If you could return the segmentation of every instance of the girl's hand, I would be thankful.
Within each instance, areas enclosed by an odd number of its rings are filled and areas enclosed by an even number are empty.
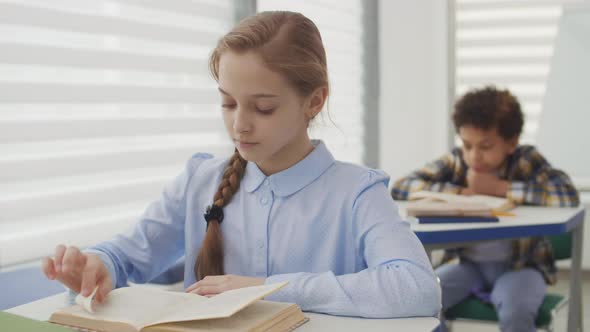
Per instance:
[[[89,296],[97,285],[99,287],[94,298],[101,303],[112,289],[112,281],[110,276],[108,270],[98,255],[81,253],[78,248],[71,246],[57,245],[55,252],[55,258],[53,259],[48,257],[43,259],[42,266],[43,271],[48,279],[57,280],[69,288],[83,296]]]
[[[208,276],[201,280],[193,284],[186,289],[186,293],[192,293],[204,296],[213,296],[229,290],[252,286],[264,285],[265,281],[265,278],[260,278],[231,275],[222,275],[218,276]]]

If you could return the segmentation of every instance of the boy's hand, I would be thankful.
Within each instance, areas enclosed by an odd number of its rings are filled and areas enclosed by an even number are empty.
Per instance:
[[[471,195],[475,195],[476,193],[471,188],[467,187],[466,188],[462,188],[459,193],[461,195],[469,196]]]
[[[468,169],[467,176],[468,189],[461,191],[462,195],[465,190],[466,193],[470,192],[473,194],[480,194],[498,196],[502,197],[506,197],[506,193],[510,184],[506,181],[499,179],[497,175],[491,173],[487,173],[477,172],[472,169]]]
[[[201,280],[193,284],[186,289],[186,293],[193,293],[204,296],[213,296],[229,290],[252,286],[264,285],[265,281],[265,278],[260,278],[231,275],[221,275],[217,276],[207,276]]]
[[[98,255],[94,254],[87,254],[83,253],[76,247],[67,247],[63,245],[57,245],[55,252],[55,258],[44,258],[42,265],[42,269],[48,279],[57,280],[69,288],[83,296],[89,296],[97,285],[99,287],[95,297],[98,302],[102,302],[106,296],[112,289],[112,281],[110,276],[108,270]]]

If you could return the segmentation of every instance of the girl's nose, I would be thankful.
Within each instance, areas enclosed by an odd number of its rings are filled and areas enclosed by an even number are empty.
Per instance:
[[[234,130],[238,133],[248,132],[251,131],[251,124],[247,111],[239,107],[238,107],[234,113],[234,122],[233,126]]]

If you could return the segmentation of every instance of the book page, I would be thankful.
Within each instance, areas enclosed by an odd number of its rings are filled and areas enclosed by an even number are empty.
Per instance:
[[[270,302],[261,300],[256,302],[231,316],[226,318],[198,320],[168,323],[160,324],[147,327],[141,331],[150,332],[198,332],[213,331],[217,332],[260,331],[288,331],[296,326],[305,322],[305,317],[299,308],[294,304],[282,302]]]
[[[410,193],[409,200],[415,200],[420,199],[429,198],[445,202],[450,202],[467,204],[474,203],[480,203],[484,204],[488,207],[495,210],[506,210],[510,206],[510,202],[507,198],[484,195],[473,195],[467,196],[463,195],[426,191],[419,191],[417,192]]]
[[[239,311],[250,304],[276,291],[285,286],[287,282],[248,287],[227,291],[213,297],[207,298],[203,301],[201,296],[197,299],[190,298],[197,295],[182,293],[187,295],[182,303],[174,305],[174,311],[170,311],[164,315],[160,315],[161,319],[155,320],[148,324],[141,327],[164,323],[205,319],[228,317]]]
[[[471,199],[471,201],[476,202],[480,202],[485,204],[489,207],[494,210],[502,211],[506,211],[515,207],[513,203],[509,200],[505,198],[485,195],[474,195],[470,196],[463,196]]]
[[[126,323],[135,327],[139,330],[143,326],[153,321],[158,320],[170,310],[173,310],[178,306],[182,307],[182,303],[188,299],[193,303],[207,301],[207,298],[199,295],[164,291],[145,286],[135,286],[115,289],[108,294],[105,303],[94,306],[94,313],[90,313],[86,311],[80,306],[74,306],[66,309],[68,314],[94,320],[102,320]]]

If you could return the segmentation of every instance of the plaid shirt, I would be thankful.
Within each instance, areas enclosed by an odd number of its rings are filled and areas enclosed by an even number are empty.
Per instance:
[[[530,205],[571,207],[579,205],[579,195],[569,177],[562,171],[552,168],[548,161],[531,145],[520,145],[504,162],[499,170],[499,178],[510,182],[506,197],[517,205]],[[391,192],[393,198],[397,200],[406,200],[411,192],[422,190],[445,192],[458,194],[461,189],[467,186],[466,176],[468,168],[462,156],[462,149],[454,148],[451,152],[428,164],[424,167],[395,182]],[[556,282],[556,274],[555,261],[550,243],[545,237],[532,237],[513,241],[512,265],[515,270],[524,267],[533,267],[542,273],[547,283],[552,284]],[[461,248],[457,250],[447,250],[443,259],[443,263],[461,254]]]

